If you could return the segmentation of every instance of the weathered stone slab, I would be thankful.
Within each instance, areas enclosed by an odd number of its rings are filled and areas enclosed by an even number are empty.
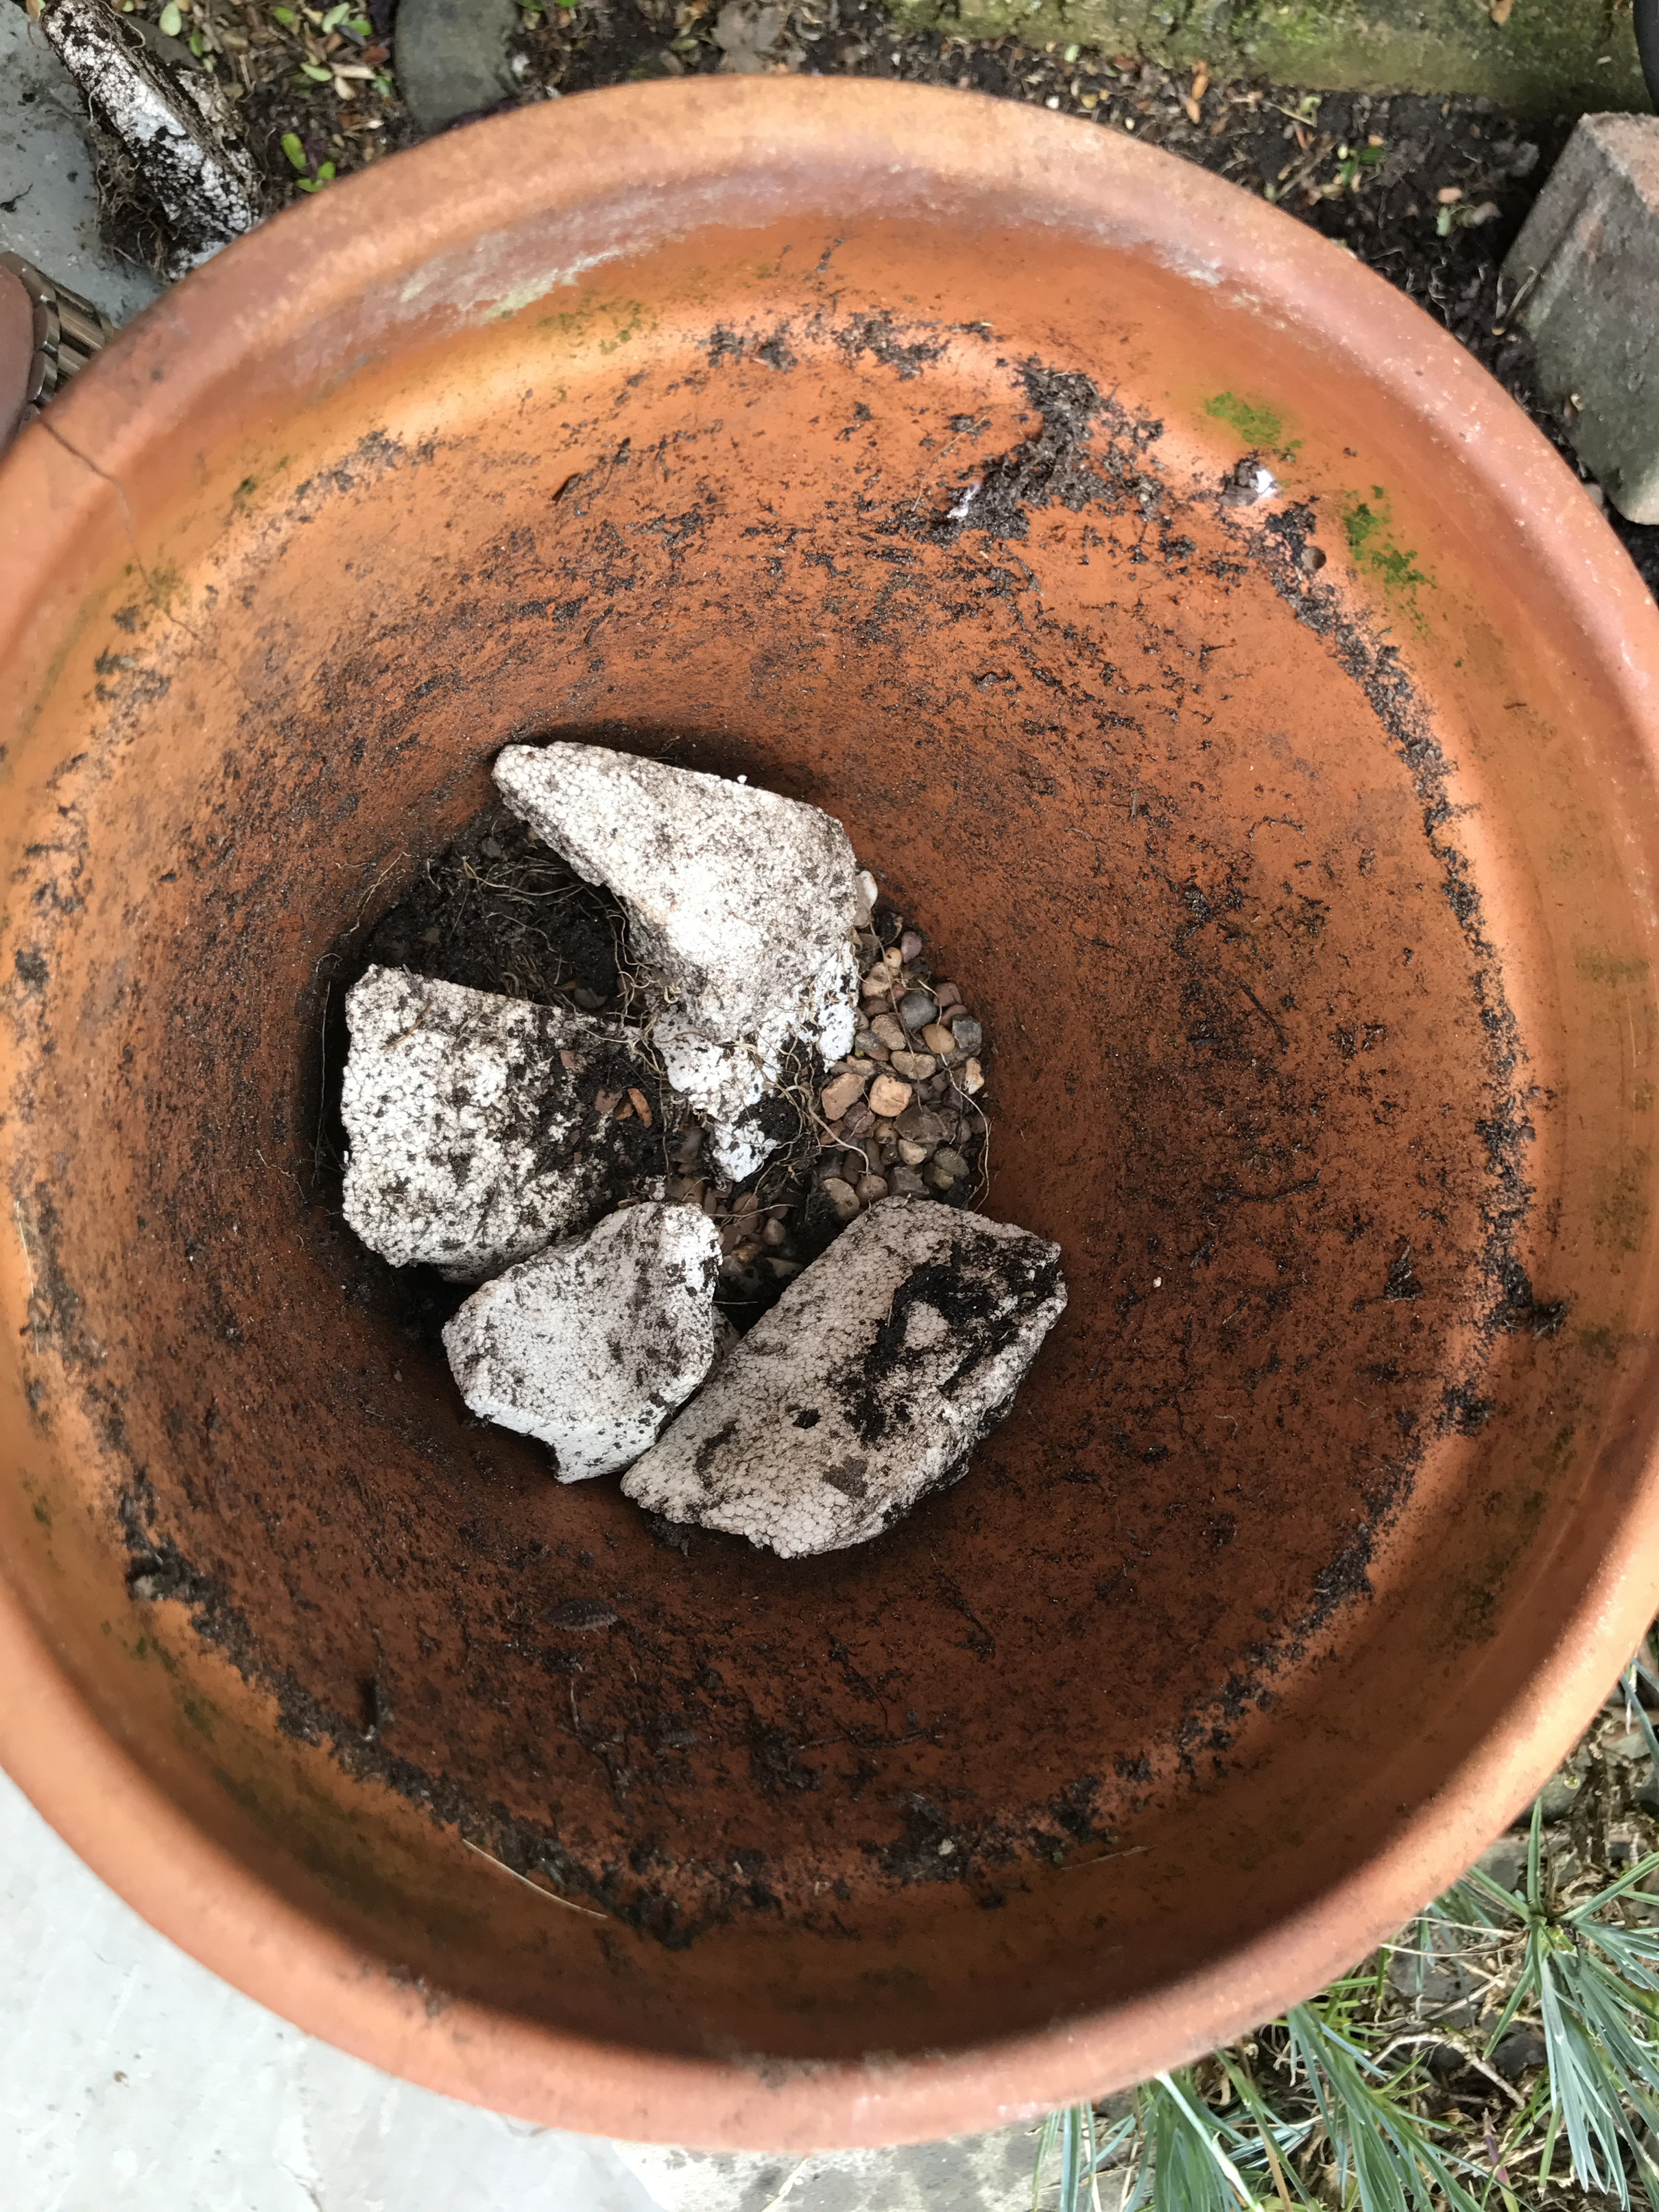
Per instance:
[[[472,1413],[549,1445],[562,1481],[580,1480],[630,1466],[653,1441],[665,1421],[700,1385],[717,1355],[723,1325],[712,1302],[720,1256],[720,1233],[699,1208],[646,1202],[626,1207],[601,1221],[586,1237],[555,1245],[486,1284],[468,1299],[442,1332],[453,1375]]]
[[[799,1276],[719,1366],[703,1390],[623,1480],[626,1495],[670,1519],[727,1531],[790,1557],[868,1541],[963,1471],[975,1447],[1007,1410],[1031,1359],[1066,1303],[1058,1247],[1022,1230],[923,1200],[890,1197],[857,1219]]]
[[[732,781],[586,744],[505,747],[495,763],[495,779],[512,808],[587,881],[605,883],[628,912],[632,956],[669,1006],[654,1028],[654,1042],[672,1084],[710,1124],[711,1151],[727,1175],[747,1176],[769,1154],[774,1143],[748,1113],[776,1080],[786,1049],[798,1038],[835,1061],[851,1049],[858,986],[850,933],[868,902],[842,825],[817,808]]]
[[[384,968],[370,967],[347,996],[350,1048],[343,1082],[342,1109],[349,1149],[344,1182],[344,1216],[362,1241],[396,1266],[426,1261],[456,1280],[477,1280],[586,1228],[626,1199],[662,1196],[663,1146],[658,1085],[622,1024]],[[635,1089],[646,1102],[652,1123],[614,1115]]]

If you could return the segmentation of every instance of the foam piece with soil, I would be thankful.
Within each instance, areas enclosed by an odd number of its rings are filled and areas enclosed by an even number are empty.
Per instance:
[[[428,1262],[454,1280],[477,1280],[586,1228],[627,1198],[662,1196],[663,1146],[655,1081],[619,1023],[372,965],[347,994],[349,1050],[343,1079],[342,1108],[349,1147],[343,1192],[345,1219],[366,1244],[396,1266]],[[634,1089],[647,1099],[653,1123],[613,1119],[619,1103]]]
[[[777,1081],[788,1046],[799,1039],[833,1062],[851,1050],[859,986],[850,935],[868,902],[849,842],[840,823],[819,809],[754,787],[595,746],[564,742],[543,747],[507,746],[497,757],[494,778],[509,805],[586,881],[605,883],[628,912],[631,951],[647,981],[670,1005],[653,1032],[670,1081],[708,1122],[716,1164],[734,1177],[752,1173],[776,1145],[750,1111]]]
[[[444,1328],[443,1340],[455,1380],[473,1413],[548,1444],[560,1480],[569,1483],[628,1467],[653,1442],[663,1425],[702,1382],[729,1331],[712,1302],[720,1257],[720,1233],[699,1208],[642,1202],[610,1215],[583,1238],[560,1243],[508,1270],[473,1293]]]
[[[715,1370],[707,1386],[623,1480],[629,1498],[671,1520],[726,1531],[790,1557],[866,1542],[963,1473],[975,1446],[1005,1414],[1042,1341],[1066,1304],[1058,1247],[1023,1230],[927,1201],[896,1196],[876,1203],[800,1273]]]

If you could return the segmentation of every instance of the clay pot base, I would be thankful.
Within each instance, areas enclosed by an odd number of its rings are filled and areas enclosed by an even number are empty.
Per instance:
[[[710,2142],[840,2142],[945,2132],[1133,2078],[1206,2046],[1344,1968],[1478,1851],[1566,1745],[1651,1607],[1649,915],[1632,884],[1653,860],[1652,614],[1609,534],[1516,410],[1412,308],[1291,222],[1156,155],[1040,118],[927,94],[772,82],[637,88],[495,122],[333,191],[213,263],[84,377],[7,464],[7,501],[44,519],[7,669],[11,1081],[0,1143],[15,1202],[7,1529],[13,1680],[77,1686],[52,1729],[14,1711],[4,1755],[93,1863],[181,1940],[295,2017],[413,2076],[544,2120]],[[1000,1047],[989,1212],[1061,1243],[1071,1307],[968,1479],[862,1551],[786,1564],[716,1536],[662,1540],[608,1480],[556,1490],[532,1446],[467,1422],[441,1356],[331,1208],[315,1155],[341,932],[370,926],[483,803],[501,744],[558,734],[650,750],[827,807],[902,909],[927,916]],[[1243,459],[1269,468],[1283,495],[1236,504]]]

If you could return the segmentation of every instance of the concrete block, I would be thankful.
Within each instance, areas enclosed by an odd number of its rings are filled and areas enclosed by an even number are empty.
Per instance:
[[[442,1332],[452,1371],[471,1412],[549,1445],[561,1480],[569,1483],[630,1467],[702,1381],[716,1357],[719,1319],[712,1300],[720,1260],[720,1234],[700,1208],[645,1202],[625,1208],[601,1220],[587,1237],[556,1245],[487,1283],[465,1302]]]
[[[702,1392],[623,1480],[624,1494],[669,1519],[725,1530],[787,1557],[832,1550],[872,1540],[927,1494],[957,1480],[979,1442],[1004,1415],[1042,1341],[1066,1304],[1058,1247],[1024,1231],[923,1200],[895,1197],[877,1202],[802,1273],[717,1368]]]
[[[1504,269],[1505,293],[1517,301],[1511,313],[1533,339],[1541,387],[1550,402],[1565,409],[1570,434],[1581,459],[1622,514],[1637,523],[1659,523],[1659,116],[1605,114],[1583,117],[1508,257]]]
[[[344,1181],[344,1217],[361,1239],[394,1265],[431,1263],[453,1280],[479,1280],[587,1227],[626,1200],[663,1196],[661,1128],[655,1083],[620,1024],[372,965],[347,995],[349,1051],[343,1081],[342,1110],[349,1150]],[[647,1097],[652,1123],[613,1115],[634,1088]]]

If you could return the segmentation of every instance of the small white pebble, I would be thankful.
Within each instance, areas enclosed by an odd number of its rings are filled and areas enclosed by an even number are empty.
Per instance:
[[[948,1856],[954,1853],[956,1847],[954,1841],[947,1838],[939,1844],[939,1856]]]

